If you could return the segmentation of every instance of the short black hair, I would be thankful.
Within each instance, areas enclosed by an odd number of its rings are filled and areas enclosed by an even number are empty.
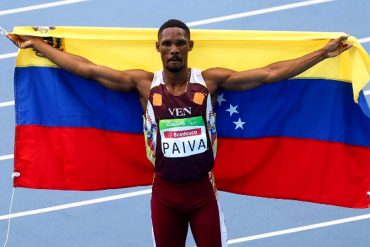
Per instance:
[[[190,38],[190,30],[188,26],[183,22],[179,20],[175,19],[172,19],[168,20],[164,23],[161,26],[158,31],[158,39],[163,30],[167,28],[176,27],[183,29],[188,34],[189,40]]]

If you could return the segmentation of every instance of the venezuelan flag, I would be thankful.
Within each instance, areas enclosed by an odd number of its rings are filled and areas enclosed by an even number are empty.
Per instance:
[[[354,47],[336,58],[326,60],[295,78],[251,90],[238,92],[220,91],[216,102],[217,110],[218,147],[215,169],[216,184],[220,190],[249,195],[300,200],[356,208],[368,208],[369,200],[367,193],[370,189],[370,128],[369,109],[362,90],[370,80],[370,59],[355,38],[350,37],[349,41],[354,43]],[[111,91],[96,83],[64,71],[31,49],[19,50],[15,72],[16,130],[14,170],[21,174],[14,181],[14,187],[74,190],[94,190],[126,187],[151,184],[154,167],[146,160],[144,140],[142,129],[142,110],[136,93],[120,93]],[[263,32],[254,31],[192,30],[192,37],[195,42],[195,48],[190,54],[189,66],[202,69],[221,67],[242,70],[263,66],[273,62],[298,57],[325,45],[329,39],[340,37],[343,33]],[[46,28],[16,27],[13,32],[17,34],[40,36],[58,49],[85,57],[93,62],[121,70],[136,68],[152,71],[161,69],[160,57],[154,48],[157,29],[131,29],[66,27]]]

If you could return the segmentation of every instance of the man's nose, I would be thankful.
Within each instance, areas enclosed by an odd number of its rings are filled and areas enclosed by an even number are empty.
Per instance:
[[[179,49],[178,46],[174,45],[172,45],[170,51],[171,54],[178,54],[179,53]]]

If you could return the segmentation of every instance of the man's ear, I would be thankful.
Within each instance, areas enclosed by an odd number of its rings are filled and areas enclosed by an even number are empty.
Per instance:
[[[189,42],[189,51],[191,51],[192,50],[194,46],[194,43],[191,39]]]
[[[156,47],[156,49],[159,53],[159,48],[160,46],[158,40],[155,45]]]

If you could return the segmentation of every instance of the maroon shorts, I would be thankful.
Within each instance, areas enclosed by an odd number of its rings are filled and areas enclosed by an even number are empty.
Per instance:
[[[195,182],[183,183],[174,183],[155,177],[153,185],[151,202],[152,220],[154,236],[157,247],[184,247],[185,245],[189,222],[197,247],[221,247],[221,239],[219,214],[217,202],[212,185],[208,177]]]

